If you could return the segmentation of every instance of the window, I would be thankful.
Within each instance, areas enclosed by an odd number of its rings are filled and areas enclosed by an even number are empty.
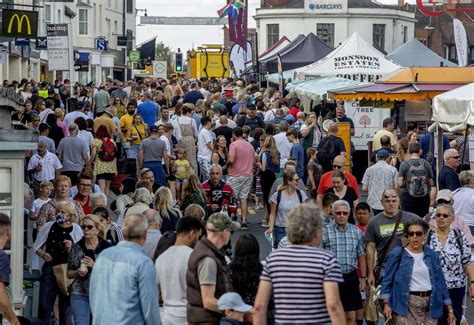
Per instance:
[[[88,9],[79,9],[79,20],[78,18],[79,26],[79,35],[88,35]]]
[[[275,44],[279,39],[279,24],[267,24],[267,48],[269,48]]]
[[[333,23],[325,24],[319,24],[318,22],[317,27],[317,36],[325,43],[329,46],[333,48],[334,46],[334,25]]]
[[[408,28],[407,26],[403,26],[403,43],[406,43],[408,39]]]
[[[58,13],[57,22],[60,23],[62,22],[62,13],[60,9],[58,9]]]
[[[49,4],[45,4],[44,7],[44,20],[46,24],[50,24],[51,22],[51,5]]]
[[[134,1],[132,0],[127,0],[127,13],[133,13],[134,11]]]
[[[448,60],[457,62],[457,57],[456,46],[453,44],[448,44],[447,47],[448,50],[447,57]]]
[[[380,50],[385,51],[385,24],[373,24],[373,46],[378,49]]]

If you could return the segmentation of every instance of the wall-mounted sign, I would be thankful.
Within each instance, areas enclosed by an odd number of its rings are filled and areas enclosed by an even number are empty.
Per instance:
[[[134,51],[129,51],[129,60],[132,62],[138,62],[140,59],[141,52],[136,50]]]
[[[100,51],[107,51],[108,49],[108,42],[106,37],[104,36],[100,36],[96,38],[95,43],[95,48]]]
[[[15,38],[15,46],[28,46],[29,44],[29,39],[25,38]]]
[[[48,46],[47,37],[37,37],[36,40],[36,50],[47,50]]]
[[[123,47],[127,46],[128,40],[127,36],[117,36],[117,46],[125,46]]]
[[[343,5],[342,4],[334,3],[309,3],[308,8],[311,10],[339,10],[343,9]]]
[[[38,30],[38,11],[26,11],[3,9],[2,12],[2,36],[7,37],[32,38],[36,38]]]
[[[89,71],[89,65],[90,57],[89,53],[85,52],[80,52],[76,50],[74,50],[74,70],[77,71]]]

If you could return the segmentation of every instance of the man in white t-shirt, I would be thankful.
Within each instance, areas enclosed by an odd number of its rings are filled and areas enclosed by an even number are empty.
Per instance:
[[[277,134],[273,136],[275,140],[276,147],[278,151],[280,154],[280,168],[282,169],[284,168],[290,154],[291,149],[293,145],[287,138],[286,133],[288,131],[289,127],[287,122],[286,121],[282,121],[279,125],[280,133]]]
[[[214,133],[210,130],[212,126],[212,120],[208,117],[204,117],[200,119],[202,128],[198,136],[198,152],[197,157],[201,175],[201,180],[204,181],[208,179],[211,165],[211,159],[213,148],[214,139],[215,137]]]
[[[183,325],[187,324],[187,292],[186,275],[188,267],[188,261],[194,247],[202,233],[202,223],[196,218],[187,216],[179,219],[176,228],[176,240],[174,245],[169,248],[157,258],[155,265],[157,273],[157,277],[156,281],[161,291],[161,296],[163,299],[164,315],[163,320],[163,325]],[[168,233],[163,236],[175,236],[171,233]]]

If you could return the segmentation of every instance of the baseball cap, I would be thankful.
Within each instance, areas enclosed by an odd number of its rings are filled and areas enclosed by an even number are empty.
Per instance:
[[[220,310],[232,310],[243,313],[246,313],[251,311],[253,307],[251,305],[245,304],[243,300],[239,294],[234,292],[229,292],[224,294],[218,299],[217,303]]]
[[[390,154],[389,154],[388,150],[382,149],[377,152],[377,157],[388,158]]]
[[[158,132],[159,128],[158,125],[152,125],[150,128],[150,132]]]
[[[221,212],[217,212],[217,213],[212,214],[209,218],[206,224],[206,227],[208,231],[215,232],[219,232],[223,231],[227,229],[232,230],[236,230],[240,229],[240,224],[237,222],[231,220],[229,216],[225,213]]]
[[[212,103],[210,107],[213,111],[224,110],[226,110],[226,107],[221,103]]]
[[[252,110],[256,110],[256,106],[253,104],[248,104],[246,105],[247,109]]]
[[[449,202],[452,200],[452,191],[448,189],[443,189],[438,192],[436,197],[436,201],[441,200],[443,200]]]

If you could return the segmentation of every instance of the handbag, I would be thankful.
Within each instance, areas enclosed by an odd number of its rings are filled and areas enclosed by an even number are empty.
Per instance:
[[[65,295],[69,295],[68,288],[72,283],[75,279],[69,279],[67,276],[67,271],[68,263],[63,263],[65,264],[61,264],[53,266],[53,272],[56,279],[56,281],[61,292]]]
[[[383,263],[385,260],[388,253],[389,248],[391,245],[394,239],[400,223],[403,215],[403,211],[400,211],[397,218],[394,229],[389,240],[387,242],[383,248],[379,257],[377,260],[377,263],[373,271],[375,281],[375,285],[376,287],[380,285],[381,283],[380,273],[381,273]]]
[[[367,298],[365,302],[363,311],[364,319],[368,321],[377,322],[379,318],[379,312],[377,303],[378,299],[378,295],[376,291],[376,288],[372,286],[368,286],[368,291]]]

